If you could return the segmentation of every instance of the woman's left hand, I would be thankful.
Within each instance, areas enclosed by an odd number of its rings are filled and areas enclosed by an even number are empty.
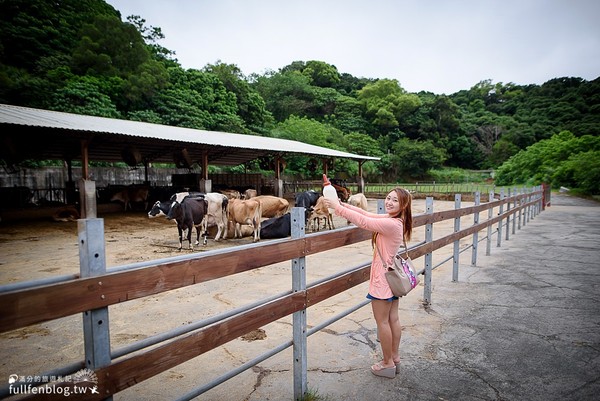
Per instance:
[[[334,209],[338,205],[340,205],[340,203],[339,199],[336,201],[324,197],[323,199],[325,204],[327,208]]]

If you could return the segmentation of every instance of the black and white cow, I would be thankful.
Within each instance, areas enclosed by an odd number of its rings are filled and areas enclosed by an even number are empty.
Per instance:
[[[173,201],[170,200],[166,201],[156,201],[148,213],[148,217],[150,218],[154,218],[164,216],[165,218],[168,214],[170,209],[171,209],[172,202]]]
[[[186,197],[180,202],[173,202],[167,215],[167,219],[176,220],[179,234],[180,250],[182,249],[183,235],[183,230],[187,230],[187,237],[189,245],[189,249],[193,250],[191,239],[192,228],[196,226],[197,238],[195,245],[199,245],[199,239],[203,222],[207,213],[208,203],[203,197],[194,198],[190,197]]]

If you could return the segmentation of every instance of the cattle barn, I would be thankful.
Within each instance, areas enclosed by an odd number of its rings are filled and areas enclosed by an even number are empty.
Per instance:
[[[280,166],[286,154],[308,155],[323,160],[323,171],[327,173],[327,161],[336,158],[347,158],[359,162],[359,189],[365,185],[362,179],[362,164],[369,160],[379,160],[379,158],[349,153],[290,140],[250,135],[211,131],[84,115],[0,104],[0,124],[2,132],[0,142],[0,157],[9,167],[27,159],[42,160],[64,160],[69,168],[69,181],[71,181],[71,165],[73,160],[81,160],[82,178],[79,186],[82,216],[95,217],[94,184],[89,178],[89,161],[124,162],[131,166],[142,165],[147,169],[150,163],[170,163],[189,168],[196,163],[202,168],[198,186],[201,192],[211,192],[212,184],[208,177],[208,165],[236,166],[261,157],[271,157],[274,161],[275,176],[277,184],[276,195],[283,196],[283,181],[279,178]]]

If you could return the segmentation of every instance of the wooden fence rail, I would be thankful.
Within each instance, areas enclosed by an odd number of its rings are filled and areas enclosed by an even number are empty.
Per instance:
[[[89,250],[86,238],[94,238],[103,245],[103,233],[99,239],[90,232],[89,225],[100,219],[85,219],[78,222],[82,271],[79,278],[67,279],[63,282],[39,285],[34,282],[18,289],[0,287],[0,333],[80,313],[87,314],[94,311],[107,311],[109,306],[201,283],[288,260],[302,267],[306,256],[371,239],[371,233],[353,226],[334,230],[233,248],[152,261],[146,266],[135,265],[113,269],[93,277],[83,268],[85,264],[103,264],[103,250]],[[288,315],[299,313],[318,303],[368,280],[370,267],[367,263],[308,286],[299,278],[301,285],[275,298],[184,334],[179,334],[164,340],[159,345],[143,351],[111,358],[111,350],[94,347],[94,338],[86,338],[86,360],[80,364],[94,371],[98,380],[97,387],[100,391],[96,394],[71,394],[72,398],[89,400],[110,399],[112,395],[209,351],[245,334]],[[431,238],[409,249],[409,254],[413,260],[425,255],[427,262],[434,251],[488,228],[488,243],[491,238],[489,227],[498,224],[497,235],[501,235],[503,220],[508,234],[510,224],[519,221],[519,227],[542,210],[543,188],[525,189],[506,198],[502,192],[499,199],[482,204],[433,213],[430,207],[426,213],[414,216],[414,227],[431,227],[442,221],[474,215],[488,210],[488,218],[481,222],[476,218],[473,225],[435,240]],[[306,372],[295,372],[294,394],[297,399],[306,391]],[[431,263],[420,273],[425,275],[424,302],[431,302]],[[35,399],[64,399],[64,393],[49,390],[42,394],[31,395]],[[295,208],[292,217],[303,233],[304,225],[300,208]],[[99,363],[93,358],[104,352],[108,357],[108,361]],[[303,337],[294,335],[295,346],[307,339],[305,332]],[[10,388],[4,387],[0,392],[0,397],[10,395]],[[85,337],[99,336],[98,332],[83,331]],[[306,361],[294,365],[294,369],[306,369]],[[108,315],[98,323],[108,323]],[[69,385],[59,382],[54,388]],[[472,246],[476,253],[477,239]],[[434,201],[428,197],[428,205]],[[47,388],[54,386],[45,382]],[[492,211],[499,211],[494,217]]]

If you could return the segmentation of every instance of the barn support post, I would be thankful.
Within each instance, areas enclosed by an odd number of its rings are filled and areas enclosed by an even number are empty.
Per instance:
[[[433,269],[432,260],[432,252],[430,252],[425,255],[424,262],[425,262],[424,283],[424,289],[423,304],[427,306],[431,304],[432,284],[432,273]],[[433,241],[433,223],[427,223],[425,229],[425,242],[429,243]],[[433,214],[433,197],[426,197],[426,214]]]
[[[92,181],[83,178],[79,180],[80,206],[80,214],[82,218],[97,218],[96,193],[95,181]]]
[[[460,239],[457,239],[453,245],[453,261],[452,282],[458,282],[459,268],[460,244]],[[460,215],[454,219],[454,233],[460,232]],[[461,209],[461,194],[455,194],[455,209]]]
[[[78,238],[80,265],[80,278],[86,278],[104,275],[106,271],[106,263],[104,233],[104,220],[96,218],[78,219]],[[111,364],[108,306],[88,311],[83,313],[83,326],[85,357],[85,367],[94,370]],[[102,280],[95,284],[102,289]],[[105,297],[100,290],[100,298]],[[112,400],[111,396],[105,400]]]
[[[471,265],[476,267],[477,262],[478,240],[479,232],[474,232],[472,238],[472,250]],[[475,194],[475,206],[479,206],[481,202],[481,196],[478,190]],[[473,225],[479,224],[479,212],[475,212],[474,215]]]
[[[363,170],[362,168],[364,161],[358,161],[358,170],[357,185],[357,189],[359,193],[365,193],[365,183],[363,175]]]
[[[88,153],[89,145],[89,141],[85,140],[81,140],[81,152],[82,174],[82,178],[86,180],[89,179],[89,157]]]
[[[307,391],[307,329],[306,304],[305,308],[297,312],[293,313],[293,376],[294,398],[296,400],[303,399]],[[292,259],[292,292],[306,291],[306,257]],[[305,213],[304,208],[298,207],[293,207],[291,213],[291,238],[303,238],[305,235]]]
[[[201,178],[198,184],[199,191],[206,193],[212,192],[212,180],[209,179],[208,172],[209,168],[208,167],[208,154],[207,150],[202,152],[201,169]]]
[[[146,185],[150,185],[149,178],[149,166],[150,164],[148,160],[146,159],[145,158],[143,162],[144,166],[144,184]]]
[[[76,183],[73,179],[72,159],[67,159],[65,160],[67,167],[67,181],[65,182],[66,194],[66,204],[75,204],[77,199]]]

